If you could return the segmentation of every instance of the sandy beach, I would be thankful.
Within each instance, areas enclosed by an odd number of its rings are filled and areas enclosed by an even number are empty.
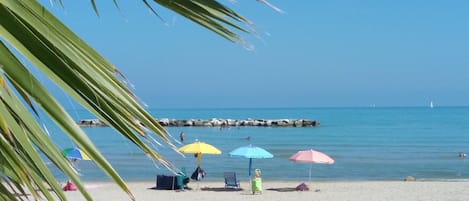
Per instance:
[[[469,182],[423,181],[406,182],[402,181],[314,181],[309,184],[310,191],[295,191],[294,188],[302,182],[288,181],[263,181],[263,193],[252,195],[248,181],[241,181],[241,186],[242,190],[237,191],[231,190],[225,190],[223,181],[217,182],[212,181],[208,182],[203,181],[198,183],[194,182],[189,183],[190,190],[181,191],[169,190],[156,190],[151,188],[156,186],[154,182],[129,182],[128,184],[137,200],[142,201],[152,201],[156,200],[173,201],[181,200],[202,201],[233,201],[237,200],[274,201],[302,200],[329,201],[465,201],[469,200]],[[130,198],[115,185],[111,183],[96,183],[88,182],[86,185],[93,198],[98,201],[119,201],[130,200]],[[67,191],[66,194],[69,199],[73,201],[80,201],[85,200],[79,192],[75,191]]]

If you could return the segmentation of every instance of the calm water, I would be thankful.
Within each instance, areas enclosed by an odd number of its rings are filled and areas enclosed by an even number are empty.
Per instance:
[[[241,179],[248,179],[248,159],[229,157],[228,153],[235,148],[251,144],[264,148],[275,156],[271,159],[253,159],[253,168],[262,168],[262,175],[264,179],[307,180],[310,164],[289,162],[287,158],[299,150],[314,149],[326,153],[335,159],[335,165],[312,164],[312,180],[400,180],[409,175],[422,179],[465,180],[469,179],[469,157],[465,159],[458,157],[458,152],[469,152],[469,107],[421,108],[355,108],[271,109],[192,109],[170,110],[150,110],[153,115],[160,118],[191,119],[229,118],[236,119],[259,118],[264,119],[297,118],[314,119],[321,123],[320,127],[292,128],[237,127],[221,129],[217,128],[169,127],[168,129],[176,138],[182,130],[186,135],[186,144],[197,140],[213,144],[222,151],[222,155],[202,155],[202,167],[207,173],[206,180],[220,180],[224,171],[235,171]],[[85,131],[125,180],[153,180],[157,174],[169,174],[168,170],[150,161],[130,143],[118,135],[110,128],[86,128]],[[196,167],[196,159],[191,155],[180,156],[165,146],[157,148],[159,152],[177,166],[185,169],[190,174]],[[78,166],[84,180],[108,180],[91,161],[80,161]],[[72,142],[61,135],[59,130],[52,128],[53,138],[62,148],[73,146]],[[93,117],[81,111],[71,113],[76,119],[91,118]],[[248,136],[252,137],[250,141],[244,140]],[[58,178],[64,177],[57,173]]]

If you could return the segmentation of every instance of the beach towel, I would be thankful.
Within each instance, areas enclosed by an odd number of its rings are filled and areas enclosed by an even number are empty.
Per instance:
[[[262,193],[262,179],[259,177],[258,177],[252,180],[252,193],[255,194],[257,192]]]

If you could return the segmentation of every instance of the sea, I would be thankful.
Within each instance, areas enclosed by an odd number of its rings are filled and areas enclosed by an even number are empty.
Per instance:
[[[252,168],[260,168],[263,180],[309,180],[310,170],[312,181],[322,181],[402,180],[409,175],[419,180],[448,180],[469,181],[469,157],[459,157],[459,153],[469,153],[469,107],[364,107],[362,108],[302,108],[190,109],[150,109],[149,112],[156,118],[185,119],[209,119],[213,118],[230,119],[307,119],[319,121],[320,125],[315,127],[229,127],[222,128],[214,127],[167,127],[168,132],[177,139],[180,132],[185,132],[185,141],[181,144],[176,143],[177,147],[197,141],[209,143],[222,151],[220,155],[202,154],[201,168],[207,173],[204,180],[223,181],[223,172],[236,172],[238,179],[249,179],[248,172],[249,158],[229,157],[229,152],[239,147],[251,145],[260,147],[273,154],[274,158],[264,159],[253,159]],[[110,127],[84,127],[85,132],[125,181],[154,181],[159,174],[172,175],[172,172],[157,162],[151,160],[131,143]],[[197,161],[193,154],[180,154],[163,144],[153,146],[161,155],[180,170],[190,175],[196,169]],[[313,149],[327,154],[335,160],[335,164],[318,164],[294,162],[287,160],[290,156],[301,150]],[[79,161],[75,164],[83,181],[111,181],[92,161]],[[51,127],[49,131],[54,142],[61,148],[74,147],[73,142],[63,135],[59,129]],[[74,110],[69,113],[77,120],[95,117],[84,110]],[[66,180],[65,176],[54,170],[55,177]]]

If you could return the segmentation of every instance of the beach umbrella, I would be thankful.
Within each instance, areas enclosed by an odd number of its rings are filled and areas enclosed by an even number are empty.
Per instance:
[[[201,155],[204,154],[220,154],[222,153],[220,150],[213,146],[209,144],[203,142],[195,141],[194,143],[188,144],[178,149],[178,151],[182,152],[183,153],[192,153],[197,155],[197,161],[198,167],[200,167],[201,159]]]
[[[77,166],[78,159],[79,160],[91,160],[91,158],[85,153],[79,149],[74,147],[75,148],[67,148],[62,150],[61,153],[66,157],[71,160],[73,166]],[[77,188],[71,181],[67,181],[66,185],[63,188],[64,191],[69,191],[69,190],[73,191],[78,189]]]
[[[313,163],[326,164],[333,164],[334,160],[329,156],[321,152],[310,149],[312,150],[307,150],[299,151],[295,154],[289,157],[289,161],[311,163],[310,169],[309,172],[309,181],[311,181],[311,173],[312,165]]]
[[[229,153],[230,156],[233,157],[240,157],[249,158],[249,167],[248,172],[249,178],[251,177],[252,161],[253,158],[273,158],[273,155],[264,149],[262,148],[250,145],[249,146],[245,146],[237,148]]]
[[[66,157],[70,159],[87,160],[91,160],[89,156],[85,153],[79,149],[77,148],[67,148],[63,150],[62,151],[61,153]]]

